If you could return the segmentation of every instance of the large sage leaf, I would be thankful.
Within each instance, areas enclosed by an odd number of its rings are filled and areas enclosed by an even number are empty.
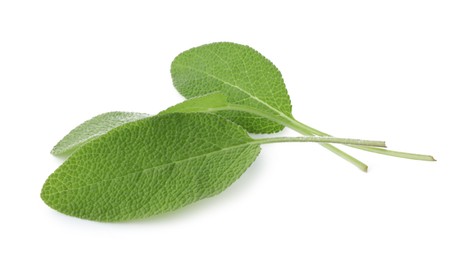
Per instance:
[[[198,200],[218,194],[238,179],[255,159],[260,150],[259,145],[254,143],[243,128],[221,117],[211,114],[174,114],[152,117],[127,124],[117,128],[85,145],[66,160],[47,180],[42,189],[41,197],[51,207],[65,214],[97,221],[121,221],[142,218],[176,209]]]
[[[331,142],[357,144],[375,146],[384,146],[384,142],[331,138],[303,137],[283,137],[252,139],[242,127],[220,116],[209,113],[172,113],[147,118],[126,124],[116,128],[84,145],[69,157],[47,180],[42,189],[41,197],[49,206],[65,214],[97,221],[121,221],[146,217],[174,210],[201,199],[218,194],[238,179],[256,158],[260,150],[259,144],[282,142]]]

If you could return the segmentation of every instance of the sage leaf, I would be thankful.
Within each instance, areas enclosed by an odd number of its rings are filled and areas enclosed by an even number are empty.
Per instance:
[[[230,103],[244,105],[285,117],[291,117],[291,102],[284,83],[281,73],[269,60],[255,50],[247,46],[231,43],[213,43],[190,49],[177,56],[171,64],[171,73],[174,86],[184,97],[191,98],[208,94],[214,92],[220,92],[227,96]],[[246,113],[234,111],[221,112],[229,119],[242,126],[252,133],[271,133],[281,131],[284,126],[258,116]]]
[[[115,128],[124,124],[145,118],[149,116],[148,114],[127,112],[109,112],[101,114],[90,119],[81,124],[72,130],[61,140],[55,145],[50,154],[57,156],[67,156],[71,154],[80,147],[86,143],[102,135]]]
[[[41,193],[42,200],[52,208],[65,214],[94,221],[112,222],[139,219],[175,210],[191,203],[220,193],[237,180],[256,158],[260,151],[260,145],[279,142],[338,142],[377,146],[384,146],[384,142],[331,138],[309,137],[282,137],[258,139],[252,139],[242,127],[220,116],[210,113],[173,113],[150,117],[120,126],[84,145],[74,153],[46,180]]]

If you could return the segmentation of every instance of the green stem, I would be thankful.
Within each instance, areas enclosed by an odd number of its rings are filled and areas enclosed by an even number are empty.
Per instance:
[[[347,144],[347,146],[348,146],[362,150],[380,154],[396,157],[401,158],[417,160],[431,161],[435,161],[435,160],[432,156],[428,155],[419,154],[402,152],[379,148],[374,148],[366,147],[355,145],[351,145]],[[328,134],[313,128],[295,120],[294,121],[294,127],[299,128],[305,129],[313,134],[320,136],[328,136],[326,137],[332,136]]]
[[[302,134],[307,135],[313,135],[330,137],[331,135],[328,134],[306,125],[290,117],[286,116],[275,116],[272,114],[262,111],[254,109],[250,107],[232,104],[229,104],[226,109],[230,109],[237,110],[254,114],[264,117],[288,127]],[[372,147],[368,147],[356,145],[347,145],[347,146],[358,149],[375,153],[391,156],[402,158],[417,160],[432,161],[436,161],[432,156],[428,155],[419,154],[402,152],[379,148]],[[323,143],[321,145],[365,171],[367,170],[367,166],[361,162],[335,147],[329,144]]]
[[[385,147],[385,143],[382,141],[374,141],[368,140],[352,139],[342,138],[328,137],[324,137],[307,136],[303,137],[281,137],[263,138],[255,139],[254,143],[259,144],[277,143],[288,142],[305,142],[328,143],[335,143],[351,145],[370,146]]]
[[[402,152],[379,148],[373,147],[366,147],[355,145],[351,145],[347,144],[348,146],[362,150],[380,154],[396,157],[401,158],[416,160],[431,161],[436,161],[434,157],[430,155],[419,154]]]
[[[314,135],[310,128],[301,127],[297,125],[298,121],[285,117],[275,116],[272,114],[245,106],[234,104],[229,104],[225,107],[215,108],[210,110],[216,111],[229,110],[234,110],[251,113],[265,118],[288,127],[304,135]],[[355,158],[336,147],[330,144],[326,143],[320,143],[320,145],[342,158],[351,163],[361,170],[367,173],[368,166],[364,163]]]

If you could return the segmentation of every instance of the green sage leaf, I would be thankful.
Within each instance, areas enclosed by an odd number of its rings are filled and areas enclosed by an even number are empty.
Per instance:
[[[41,193],[42,200],[53,209],[68,215],[91,220],[109,222],[122,221],[142,218],[174,210],[194,202],[220,193],[237,180],[256,158],[260,151],[260,144],[283,142],[338,142],[367,145],[384,146],[384,142],[331,138],[303,137],[282,137],[259,139],[252,139],[242,127],[220,116],[209,113],[172,113],[146,118],[120,126],[84,145],[74,153],[46,180]]]
[[[271,62],[258,52],[250,47],[233,43],[214,43],[190,49],[177,56],[172,63],[171,72],[174,85],[179,92],[186,98],[192,98],[218,91],[227,96],[230,103],[249,106],[279,116],[292,118],[290,99],[280,72]],[[256,115],[242,112],[230,111],[221,112],[224,116],[242,126],[250,132],[255,133],[270,133],[282,130],[284,126]]]
[[[151,117],[121,126],[85,145],[71,156],[48,178],[42,190],[41,197],[49,206],[65,214],[92,220],[109,222],[143,218],[157,214],[174,210],[201,199],[218,194],[239,178],[255,159],[260,150],[259,145],[251,143],[251,139],[244,129],[225,119],[212,114],[175,114]]]

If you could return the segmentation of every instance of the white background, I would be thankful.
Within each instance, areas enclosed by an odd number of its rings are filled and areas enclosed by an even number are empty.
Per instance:
[[[0,1],[0,174],[0,259],[263,259],[473,259],[473,181],[471,124],[473,73],[473,10],[471,1],[288,1],[281,3],[274,1],[135,1],[6,1]],[[74,126],[95,115],[109,111],[130,111],[155,113],[184,99],[173,89],[169,71],[172,58],[188,48],[216,41],[230,41],[250,45],[274,62],[282,72],[293,103],[293,113],[298,120],[337,136],[386,140],[391,149],[432,154],[439,160],[435,163],[405,160],[352,150],[347,150],[371,166],[367,175],[315,144],[268,144],[254,165],[236,183],[223,193],[170,215],[132,223],[112,224],[95,223],[62,215],[47,207],[39,197],[42,184],[61,162],[48,153],[53,145]],[[297,135],[287,129],[282,135]]]

